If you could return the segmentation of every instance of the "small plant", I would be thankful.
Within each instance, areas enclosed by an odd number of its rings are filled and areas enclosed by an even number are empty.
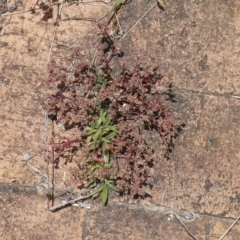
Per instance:
[[[88,149],[93,150],[100,147],[104,148],[103,149],[103,151],[108,148],[108,145],[111,141],[118,133],[116,127],[111,125],[111,119],[107,112],[102,110],[100,110],[100,116],[98,120],[96,121],[92,121],[89,127],[87,127],[87,142],[90,148]]]
[[[98,186],[95,191],[92,197],[95,199],[96,198],[100,195],[101,195],[101,197],[103,204],[106,204],[108,199],[109,190],[113,190],[117,192],[118,192],[117,188],[113,185],[116,185],[116,182],[113,180],[112,180],[105,178],[102,182],[98,184]],[[90,185],[96,183],[96,179],[91,179],[91,181],[89,183]]]
[[[101,109],[99,119],[96,121],[92,121],[89,127],[87,127],[87,143],[89,147],[89,150],[94,150],[99,149],[100,153],[102,154],[102,158],[99,158],[98,161],[94,161],[91,165],[91,171],[93,172],[98,169],[111,167],[110,160],[110,153],[108,145],[115,136],[119,133],[115,126],[111,125],[111,119],[107,112]],[[109,176],[104,176],[102,180],[96,179],[98,178],[93,178],[88,181],[89,186],[94,184],[98,186],[93,194],[93,198],[97,197],[101,194],[102,203],[106,204],[108,197],[109,190],[119,191],[113,186],[117,183],[113,180],[109,180]],[[99,84],[98,79],[97,80],[97,84]]]
[[[101,195],[103,204],[107,203],[110,190],[115,191],[122,195],[129,195],[133,197],[144,197],[150,195],[151,183],[151,169],[154,165],[153,155],[154,151],[149,133],[157,132],[167,152],[171,151],[173,139],[176,135],[178,118],[172,110],[169,102],[159,89],[166,85],[163,81],[164,75],[158,71],[158,66],[153,66],[152,62],[140,57],[136,57],[136,62],[130,66],[126,62],[118,61],[119,52],[104,27],[99,26],[103,37],[108,43],[107,50],[99,46],[95,66],[90,61],[85,59],[81,49],[75,49],[71,57],[63,62],[52,61],[49,66],[49,77],[44,81],[50,90],[45,107],[53,120],[65,127],[65,133],[54,133],[50,142],[51,152],[56,154],[56,158],[50,160],[57,164],[60,158],[67,159],[70,155],[76,163],[78,167],[73,170],[73,176],[79,188],[88,190],[94,199]],[[117,71],[112,68],[114,64],[118,66]]]

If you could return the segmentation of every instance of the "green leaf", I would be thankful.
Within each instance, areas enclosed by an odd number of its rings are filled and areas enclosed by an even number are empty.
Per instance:
[[[96,144],[94,144],[90,143],[92,144],[90,148],[88,149],[91,150],[95,150],[96,148]]]
[[[97,81],[96,85],[98,89],[100,89],[102,85],[106,85],[104,86],[108,85],[108,82],[106,78],[106,77],[108,77],[103,74],[99,74],[97,78],[97,79],[96,83]]]
[[[91,142],[93,135],[89,135],[91,136],[88,136],[86,141],[87,143],[87,144]]]
[[[108,139],[104,138],[103,137],[102,142],[104,146],[107,146],[110,141]]]
[[[97,126],[99,129],[100,124],[101,126],[102,121],[101,116],[100,116],[97,122]]]
[[[97,193],[94,193],[92,197],[95,198],[97,198],[99,196],[100,192],[95,192]]]
[[[109,187],[105,186],[102,191],[101,194],[103,204],[106,204],[108,197],[108,188]]]
[[[105,118],[106,112],[103,112],[103,110],[101,110],[100,113],[101,122],[104,124],[106,120]]]
[[[117,0],[117,1],[114,6],[110,11],[109,13],[115,12],[121,5],[122,4],[124,0]]]
[[[109,126],[106,128],[117,133],[119,133],[115,126]]]
[[[101,191],[98,191],[94,193],[92,197],[95,198],[97,198],[99,196],[100,192]]]
[[[109,147],[108,146],[109,141],[105,139],[103,139],[103,147],[104,145],[105,149]]]
[[[103,134],[101,135],[104,135],[110,131],[111,131],[108,127],[110,126],[103,128]]]
[[[102,191],[104,186],[102,185],[104,184],[99,184],[101,185],[97,187],[94,194],[93,193],[92,198],[97,198]]]
[[[102,85],[102,84],[104,80],[104,78],[103,74],[99,74],[97,78],[97,83],[101,85]]]
[[[112,165],[109,163],[104,163],[103,166],[106,167],[110,167]]]
[[[116,136],[118,134],[115,132],[113,132],[111,133],[105,137],[106,140],[110,140]]]
[[[107,182],[113,185],[115,185],[115,180],[106,180]]]
[[[107,127],[111,121],[111,119],[109,115],[106,116],[106,120],[104,126],[105,127]]]
[[[147,5],[150,1],[151,0],[146,0],[144,4],[145,5]]]
[[[98,130],[90,128],[88,131],[87,135],[91,135]]]
[[[94,162],[91,167],[91,171],[93,171],[97,169],[102,168],[102,167],[99,163],[95,162]]]
[[[98,130],[94,135],[93,139],[95,140],[93,141],[97,141],[102,131],[102,129],[98,129]]]
[[[91,128],[96,128],[96,125],[94,121],[93,120],[90,124]]]
[[[88,185],[90,185],[94,183],[96,179],[94,178],[92,178],[88,180]]]
[[[111,181],[106,181],[106,183],[110,189],[114,190],[114,191],[118,192],[119,190],[113,186],[110,182]]]

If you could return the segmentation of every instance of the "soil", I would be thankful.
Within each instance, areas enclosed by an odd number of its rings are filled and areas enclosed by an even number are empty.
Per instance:
[[[142,17],[156,1],[152,1],[146,6],[141,0],[131,1],[120,10],[118,15],[121,26],[126,35],[123,39],[114,40],[122,46],[126,59],[132,59],[132,48],[143,55],[157,59],[161,64],[163,72],[168,65],[168,71],[172,72],[172,89],[175,99],[174,106],[176,110],[184,112],[182,122],[186,125],[174,141],[175,147],[168,161],[163,158],[160,143],[157,138],[153,143],[156,148],[152,195],[152,199],[138,200],[126,200],[116,197],[107,208],[97,203],[89,210],[71,206],[55,213],[44,210],[44,205],[47,198],[46,193],[37,191],[41,183],[39,176],[23,159],[25,153],[33,156],[30,163],[44,173],[51,174],[52,167],[45,162],[44,152],[46,133],[44,111],[41,104],[46,90],[42,82],[46,76],[49,59],[56,55],[66,56],[77,43],[86,48],[85,54],[94,55],[93,46],[99,42],[98,27],[91,19],[99,19],[110,11],[114,1],[110,5],[99,1],[84,1],[72,4],[72,1],[66,1],[63,5],[55,3],[52,9],[42,5],[38,7],[36,0],[29,0],[22,3],[18,1],[18,8],[1,14],[0,23],[0,98],[0,137],[0,169],[1,239],[114,239],[176,239],[192,239],[177,218],[167,220],[165,209],[185,210],[200,214],[197,219],[188,224],[190,230],[201,239],[218,239],[239,215],[240,188],[239,171],[239,156],[240,92],[239,75],[240,3],[234,0],[204,1],[194,1],[168,0],[163,9],[155,5],[148,15]],[[74,186],[69,169],[74,167],[74,163],[61,163],[54,173],[54,180],[63,188]],[[227,235],[226,239],[238,239],[240,228],[237,224],[232,231]],[[15,1],[8,1],[8,7],[14,6]],[[61,19],[57,24],[58,10],[61,14]],[[158,207],[166,207],[160,211]]]

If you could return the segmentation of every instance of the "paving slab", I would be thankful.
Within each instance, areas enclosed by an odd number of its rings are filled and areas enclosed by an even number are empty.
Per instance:
[[[82,239],[83,229],[85,221],[85,210],[75,207],[66,208],[54,213],[48,211],[44,209],[44,205],[46,202],[47,197],[38,195],[37,188],[30,186],[23,186],[16,183],[10,184],[4,183],[0,183],[0,238],[4,240],[13,240],[17,239],[28,240],[55,240]]]
[[[107,207],[99,207],[90,211],[87,217],[84,235],[83,239],[86,240],[101,239],[108,240],[115,239],[120,240],[124,239],[135,240],[151,239],[152,240],[190,240],[195,239],[189,234],[192,234],[196,239],[203,240],[219,239],[234,221],[233,219],[221,218],[213,217],[215,216],[200,215],[192,222],[182,224],[176,217],[171,218],[170,216],[165,214],[170,210],[159,206],[144,206],[125,204],[114,204]],[[224,239],[230,240],[239,239],[240,230],[240,226],[238,223],[229,233]],[[188,229],[189,233],[186,231],[185,227]]]
[[[156,7],[131,30],[124,39],[119,41],[123,46],[126,56],[132,53],[129,49],[133,47],[139,48],[141,54],[158,59],[163,63],[163,73],[169,62],[169,71],[173,73],[173,91],[177,100],[175,107],[185,113],[183,121],[186,125],[175,141],[175,148],[169,160],[163,159],[159,141],[154,141],[156,152],[155,157],[156,161],[152,193],[153,198],[140,201],[138,205],[131,205],[131,201],[123,203],[111,202],[107,208],[96,205],[88,214],[84,234],[81,225],[84,220],[84,213],[77,208],[68,208],[56,213],[50,213],[44,210],[45,195],[42,199],[37,195],[36,189],[2,184],[0,188],[1,219],[0,230],[2,239],[161,239],[192,239],[176,217],[169,221],[165,211],[160,205],[176,211],[184,209],[199,214],[199,218],[186,224],[190,231],[200,239],[218,239],[239,214],[240,189],[239,174],[239,144],[240,102],[232,95],[240,95],[239,70],[240,2],[232,0],[206,1],[190,0],[186,2],[179,0],[168,0],[164,11]],[[11,24],[1,31],[0,53],[1,57],[0,90],[1,125],[0,132],[1,136],[0,153],[1,169],[0,180],[8,182],[17,180],[24,184],[39,184],[35,173],[30,170],[22,160],[22,151],[39,154],[32,160],[40,169],[47,170],[40,152],[43,143],[44,127],[43,112],[39,101],[43,90],[40,78],[45,75],[50,43],[54,27],[54,21],[43,22],[41,12],[37,14],[13,15]],[[137,0],[125,5],[119,13],[119,19],[123,30],[127,31],[142,17],[155,1],[146,6]],[[72,44],[85,35],[84,31],[93,25],[85,22],[70,24],[66,21],[61,23],[55,40],[68,44]],[[239,225],[236,225],[225,239],[239,239]],[[84,5],[73,8],[87,17]],[[27,1],[22,10],[26,9],[36,1]],[[53,46],[53,52],[58,51],[61,47]],[[144,205],[148,201],[148,206]]]
[[[240,3],[236,1],[191,1],[185,2],[180,0],[174,1],[169,0],[163,10],[155,6],[147,15],[143,17],[154,3],[150,1],[147,6],[141,5],[139,0],[124,6],[125,11],[119,12],[119,18],[125,28],[129,29],[135,24],[134,28],[121,41],[128,57],[133,53],[129,50],[134,46],[140,53],[162,61],[162,71],[166,70],[166,62],[170,63],[169,71],[173,73],[172,83],[176,101],[175,108],[184,113],[183,121],[186,125],[175,141],[175,148],[168,162],[163,158],[161,144],[156,138],[154,144],[156,151],[154,185],[151,202],[155,204],[162,204],[175,209],[187,209],[198,212],[236,218],[239,213],[239,159],[240,155],[239,150],[240,135],[239,128],[240,119],[239,108],[240,100],[232,97],[240,95],[239,72],[239,49],[238,43],[240,24],[238,13]]]
[[[176,96],[179,100],[178,102],[184,110],[186,114],[186,126],[175,141],[175,148],[169,161],[167,162],[159,155],[156,159],[154,168],[155,172],[155,177],[152,201],[156,204],[162,204],[172,208],[181,209],[222,216],[234,217],[235,219],[239,214],[239,185],[240,187],[239,173],[240,169],[239,164],[239,156],[240,131],[239,127],[240,121],[240,101],[237,99],[203,94],[199,93],[186,92]]]
[[[185,113],[184,117],[186,125],[175,141],[175,148],[169,160],[164,159],[161,151],[156,151],[152,195],[152,199],[147,199],[143,201],[137,201],[138,204],[133,207],[129,206],[135,201],[130,200],[124,203],[120,203],[115,200],[110,207],[91,212],[88,217],[87,233],[85,233],[86,239],[93,239],[99,234],[99,239],[111,239],[113,233],[117,239],[146,239],[147,235],[152,239],[193,239],[184,232],[185,230],[179,221],[168,222],[165,210],[155,211],[161,205],[176,211],[185,210],[199,214],[199,218],[187,225],[193,234],[200,239],[219,239],[226,230],[239,215],[239,188],[240,184],[238,175],[240,170],[238,162],[239,154],[240,131],[238,127],[240,123],[240,101],[232,97],[218,94],[214,95],[206,93],[197,93],[193,91],[175,91],[176,104],[180,109],[184,109]],[[240,229],[238,223],[225,239],[238,239]],[[161,143],[156,138],[155,145],[156,150]],[[152,205],[150,208],[142,205],[146,203]]]
[[[154,59],[160,59],[162,63],[168,62],[174,79],[174,85],[183,88],[199,91],[223,93],[240,93],[239,72],[239,61],[240,19],[239,14],[240,2],[235,0],[203,1],[187,0],[189,1],[175,0],[167,0],[164,11],[156,6],[144,17],[143,17],[156,1],[150,1],[148,5],[143,5],[141,0],[124,5],[124,11],[119,13],[119,20],[124,31],[132,29],[121,41],[125,47],[130,49],[126,53],[132,54],[131,48],[134,47],[141,50],[140,52],[147,56],[151,55]]]
[[[84,18],[100,18],[104,13],[108,12],[108,5],[100,2],[85,4],[64,5],[62,11],[62,16],[63,20],[59,25],[55,34],[55,40],[53,45],[51,41],[54,32],[58,9],[57,5],[54,5],[52,11],[53,16],[45,19],[48,10],[52,9],[41,3],[42,7],[38,6],[35,0],[30,0],[18,5],[18,9],[11,15],[1,16],[0,27],[0,96],[1,100],[0,105],[0,133],[1,137],[0,142],[0,160],[2,168],[0,170],[0,181],[11,182],[16,180],[23,184],[37,184],[36,174],[31,171],[23,162],[23,153],[27,153],[30,155],[35,155],[33,164],[44,172],[46,171],[46,164],[44,160],[44,155],[46,131],[44,115],[43,102],[46,96],[46,89],[42,81],[47,77],[49,58],[57,55],[63,57],[69,56],[73,45],[80,41],[83,45],[87,42],[92,46],[101,38],[95,34],[98,28],[96,24],[92,24],[91,21],[66,21],[70,14],[73,19],[80,15]],[[83,49],[84,54],[89,54],[96,49],[88,47]],[[7,1],[9,6],[13,6],[15,0]],[[70,174],[66,174],[66,181],[70,178]],[[36,12],[29,11],[36,6]],[[86,36],[93,39],[85,40]],[[65,164],[63,168],[67,168]]]

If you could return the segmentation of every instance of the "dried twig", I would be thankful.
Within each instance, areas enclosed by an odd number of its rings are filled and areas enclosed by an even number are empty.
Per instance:
[[[47,111],[45,111],[44,116],[44,122],[45,128],[44,126],[45,132],[45,140],[44,138],[45,146],[45,150],[47,154],[48,157],[48,150],[49,152],[48,145],[48,132],[49,126],[48,119],[48,115]]]
[[[226,231],[218,240],[222,240],[231,230],[237,223],[240,219],[240,214],[238,217]]]
[[[198,215],[194,213],[186,211],[179,211],[171,209],[169,210],[164,214],[172,216],[170,217],[172,218],[174,216],[179,220],[181,224],[187,232],[194,240],[198,240],[198,238],[193,235],[187,227],[184,222],[184,221],[187,222],[191,222],[195,220]]]
[[[62,203],[52,207],[46,210],[52,211],[55,211],[64,207],[68,205],[69,205],[73,204],[81,200],[89,198],[93,196],[96,192],[93,193],[85,196],[80,196],[72,200],[67,201],[63,201]]]
[[[71,27],[72,27],[74,34],[76,37],[78,46],[80,46],[79,40],[76,32],[73,26],[72,21],[71,13],[70,12],[68,2],[66,2],[67,9],[68,11],[68,15],[70,22]]]
[[[11,22],[12,14],[11,10],[10,13],[7,15],[10,16],[8,21],[4,26],[0,25],[0,31],[7,25]],[[2,17],[3,15],[4,14],[0,14]]]
[[[188,229],[187,227],[182,220],[181,217],[176,214],[175,215],[178,220],[179,220],[181,224],[187,232],[194,240],[198,240],[198,238],[193,235]]]
[[[90,18],[76,17],[77,16],[70,18],[64,18],[59,21],[66,21],[71,20],[69,21],[76,20],[85,21],[96,22],[96,19]]]
[[[152,5],[152,7],[138,20],[126,33],[122,36],[123,37],[118,40],[120,40],[124,39],[127,35],[128,33],[132,31],[135,26],[136,28],[136,25],[150,12],[156,5],[157,7],[157,1],[156,3]]]
[[[28,160],[25,160],[30,168],[31,168],[37,173],[43,177],[47,180],[48,180],[48,178],[47,174],[46,174],[42,172],[31,164],[30,165],[29,161],[33,156],[32,156],[28,158]],[[70,192],[65,190],[59,186],[54,182],[53,183],[54,187],[56,187],[60,190],[64,192]],[[25,154],[26,157],[28,154]]]
[[[167,187],[168,186],[166,186],[162,196],[162,200],[161,205],[163,205],[165,194]]]
[[[9,13],[1,14],[1,16],[5,16],[14,15],[20,14],[28,12],[33,12],[31,11],[35,10],[33,11],[42,9],[40,6],[39,8],[29,9],[24,11],[20,11],[12,13]]]
[[[231,96],[236,99],[240,99],[240,96],[234,95],[235,96]]]
[[[63,3],[63,1],[58,12],[58,14],[55,27],[54,30],[51,42],[50,51],[49,50],[48,61],[46,62],[49,62],[51,57],[52,50],[53,42],[55,38],[56,32],[58,25],[62,9]]]

